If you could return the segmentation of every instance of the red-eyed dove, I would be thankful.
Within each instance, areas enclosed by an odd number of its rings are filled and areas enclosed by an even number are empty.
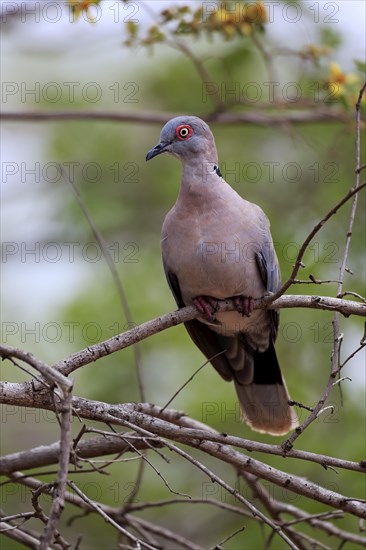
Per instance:
[[[274,345],[280,315],[274,310],[252,310],[251,300],[277,290],[280,285],[279,267],[270,232],[269,221],[260,207],[241,198],[221,176],[214,138],[207,124],[196,116],[182,116],[171,119],[162,129],[159,143],[146,155],[146,161],[164,152],[181,159],[183,169],[180,190],[177,201],[166,217],[162,229],[162,257],[167,280],[179,307],[195,304],[201,313],[199,318],[185,323],[186,329],[194,342],[225,380],[234,382],[244,419],[254,430],[275,435],[284,434],[298,425],[295,411],[288,403],[289,397],[276,356]],[[214,313],[215,300],[235,297],[242,305],[246,315],[236,311]]]

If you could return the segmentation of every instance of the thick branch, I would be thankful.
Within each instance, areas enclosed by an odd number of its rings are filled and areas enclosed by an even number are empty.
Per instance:
[[[236,451],[227,445],[218,444],[185,437],[184,429],[180,428],[173,436],[175,440],[199,449],[216,458],[233,466],[237,469],[242,469],[283,488],[330,506],[346,511],[358,517],[366,518],[366,505],[358,499],[348,498],[340,494],[322,487],[306,479],[276,469]],[[151,435],[155,433],[162,437],[173,438],[168,423],[156,418],[152,419],[147,418],[146,422],[139,416],[130,415],[128,420],[121,419],[121,424],[133,428],[144,435]],[[106,422],[113,422],[114,418],[119,417],[118,411],[112,411],[112,415],[107,414]],[[165,440],[165,444],[168,448],[172,448],[171,444]],[[139,426],[147,424],[147,429]]]
[[[62,380],[68,380],[63,378],[81,367],[96,361],[102,357],[114,353],[162,331],[198,317],[200,312],[193,306],[189,306],[146,322],[130,330],[77,352],[53,365],[53,373],[58,371],[63,374]],[[345,316],[351,315],[366,316],[366,304],[343,299],[317,296],[288,295],[283,296],[268,304],[268,298],[254,299],[253,305],[254,309],[269,309],[292,308],[300,307],[333,311],[338,311]],[[0,356],[4,358],[11,357],[17,357],[37,368],[31,355],[7,345],[0,345]],[[231,311],[237,308],[232,300],[224,300],[217,303],[217,311]]]
[[[20,359],[35,368],[47,381],[51,385],[49,396],[53,401],[60,400],[57,412],[60,412],[60,450],[58,458],[58,471],[57,480],[55,483],[52,504],[45,528],[40,539],[39,550],[47,550],[53,539],[59,519],[62,513],[64,506],[64,495],[67,478],[70,452],[71,448],[72,440],[71,426],[72,416],[71,406],[72,402],[72,393],[73,381],[62,374],[56,369],[47,365],[33,355],[22,350],[12,348],[8,346],[2,346],[2,356],[12,358]],[[44,382],[40,379],[39,384],[42,389],[45,385]],[[55,391],[56,383],[59,387],[59,392]]]
[[[189,306],[146,322],[130,330],[113,337],[103,342],[99,343],[77,352],[53,366],[65,376],[81,367],[96,361],[100,358],[116,352],[162,331],[193,319],[200,315],[194,306]],[[267,303],[267,298],[258,299],[254,301],[254,309],[275,309],[301,307],[334,311],[339,311],[346,316],[353,314],[366,317],[366,304],[342,299],[317,296],[295,296],[282,296],[271,303]],[[232,300],[225,300],[218,303],[217,311],[228,311],[237,309]],[[0,344],[0,356],[8,357],[12,355],[12,347]]]
[[[148,444],[142,439],[137,436],[132,441],[134,449],[129,445],[127,439],[133,434],[123,434],[123,438],[118,436],[118,433],[90,439],[86,439],[79,441],[76,449],[77,457],[73,451],[70,460],[71,463],[77,463],[77,458],[82,458],[87,459],[117,453],[121,455],[127,452],[131,452],[135,449],[139,450],[149,448]],[[48,466],[57,463],[60,455],[60,442],[58,441],[49,445],[44,445],[27,450],[14,453],[0,457],[0,475],[7,474],[19,470],[24,470]]]
[[[169,447],[169,442],[159,439],[163,437],[177,441],[199,449],[235,467],[249,472],[288,490],[350,513],[362,518],[366,518],[366,505],[352,498],[348,498],[333,491],[328,490],[312,482],[276,469],[234,450],[226,444],[207,441],[205,435],[202,439],[194,436],[189,429],[180,426],[176,426],[160,418],[149,416],[135,410],[130,406],[119,405],[113,405],[81,398],[73,398],[73,411],[75,415],[86,419],[125,426],[150,437],[157,437],[157,441]],[[33,406],[53,410],[55,406],[53,400],[46,394],[42,396],[41,392],[37,392],[34,397]]]
[[[252,452],[257,452],[318,463],[324,468],[340,468],[358,472],[366,473],[366,461],[357,462],[301,450],[292,449],[286,452],[281,445],[273,445],[229,435],[220,434],[209,427],[187,416],[182,412],[170,409],[162,411],[160,407],[150,404],[138,403],[128,404],[123,404],[124,409],[129,409],[156,417],[186,428],[186,434],[193,438],[234,446]],[[19,469],[24,470],[51,465],[57,462],[59,454],[59,441],[52,444],[14,453],[0,457],[0,475],[8,474]],[[133,450],[127,441],[132,434],[123,434],[123,438],[116,434],[90,439],[81,439],[77,446],[77,456],[81,458],[90,458],[117,453],[123,454]],[[12,395],[11,404],[18,406],[26,406],[23,396],[27,395],[22,384],[15,384],[18,388]],[[149,446],[141,439],[133,439],[133,447],[137,449],[147,448]],[[33,406],[42,408],[44,400],[38,393],[37,402]],[[18,400],[14,400],[15,392],[19,396]],[[76,462],[71,456],[71,462]]]
[[[81,367],[93,362],[102,357],[115,352],[169,328],[191,320],[199,316],[197,309],[193,306],[188,306],[177,311],[169,313],[150,321],[144,323],[130,330],[113,337],[101,343],[96,344],[74,354],[54,366],[66,376]],[[264,299],[254,301],[254,309],[275,309],[283,307],[304,307],[334,311],[335,310],[341,311],[345,315],[356,314],[366,317],[366,304],[345,300],[315,296],[284,296],[268,305]],[[217,311],[227,311],[237,309],[231,300],[226,300],[219,303]]]

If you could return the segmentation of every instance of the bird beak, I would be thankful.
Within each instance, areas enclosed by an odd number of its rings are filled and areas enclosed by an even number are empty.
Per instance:
[[[170,142],[160,142],[146,154],[146,161],[148,161],[167,150],[170,145]]]

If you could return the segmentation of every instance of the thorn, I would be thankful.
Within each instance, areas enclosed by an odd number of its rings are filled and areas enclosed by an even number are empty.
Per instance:
[[[333,387],[334,386],[346,380],[351,381],[353,380],[350,377],[346,376],[344,377],[343,377],[339,379],[335,382],[333,383]]]
[[[334,412],[334,406],[332,405],[330,405],[325,407],[320,410],[319,411],[317,415],[317,418],[323,413],[328,410],[331,410],[331,414],[335,413]]]

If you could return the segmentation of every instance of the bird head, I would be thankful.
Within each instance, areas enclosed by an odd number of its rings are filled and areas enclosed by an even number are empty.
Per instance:
[[[147,153],[146,158],[147,161],[160,154],[166,152],[184,161],[188,161],[198,157],[203,160],[217,163],[217,153],[213,135],[209,127],[204,121],[197,117],[193,116],[179,116],[168,121],[161,131],[159,143]]]

